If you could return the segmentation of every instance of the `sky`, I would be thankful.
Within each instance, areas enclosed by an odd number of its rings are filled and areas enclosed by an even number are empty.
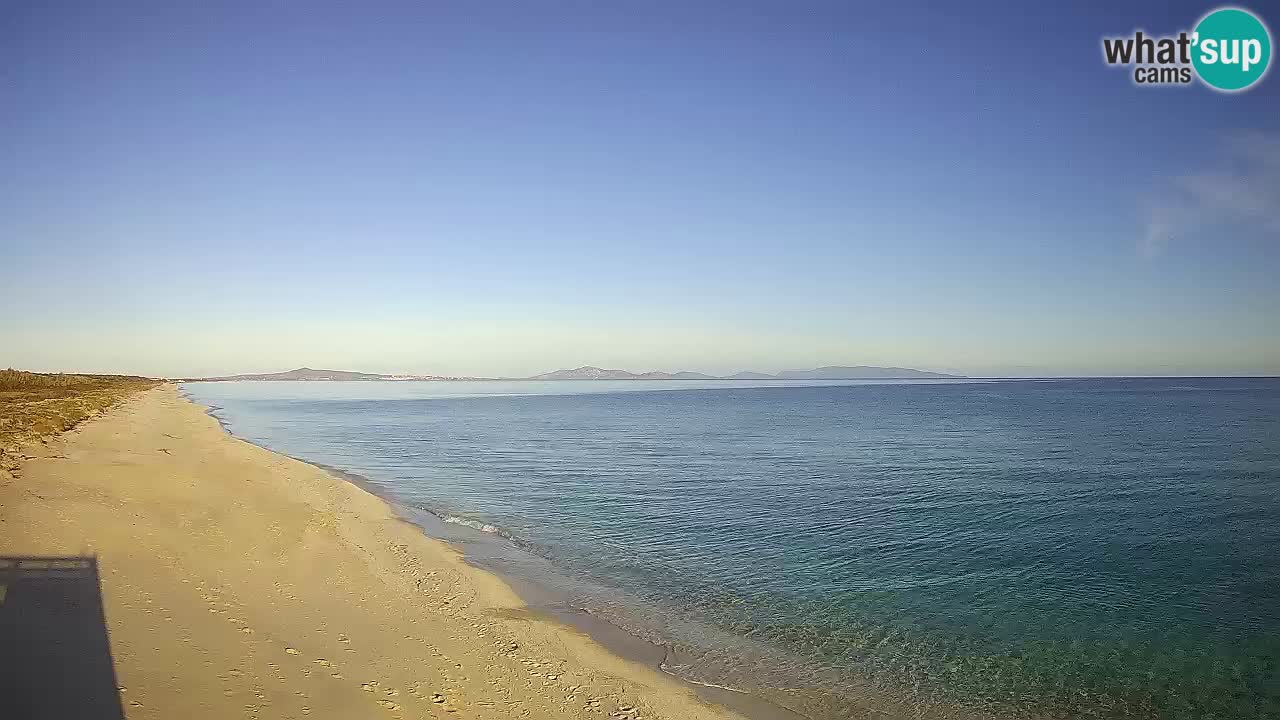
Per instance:
[[[1227,95],[1203,87],[1137,87],[1128,70],[1103,65],[1101,37],[1190,30],[1212,3],[915,3],[718,2],[60,3],[0,3],[0,367],[178,376],[276,371],[302,366],[384,372],[514,376],[580,365],[715,372],[861,364],[903,366],[981,375],[1280,374],[1280,80],[1274,70],[1249,92]],[[1280,5],[1255,8],[1277,33]]]

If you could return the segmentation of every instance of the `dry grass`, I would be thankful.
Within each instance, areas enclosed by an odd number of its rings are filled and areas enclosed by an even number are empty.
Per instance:
[[[34,373],[9,369],[0,371],[0,467],[7,466],[23,444],[70,429],[83,420],[100,413],[134,392],[154,387],[161,381],[132,376],[56,374]]]

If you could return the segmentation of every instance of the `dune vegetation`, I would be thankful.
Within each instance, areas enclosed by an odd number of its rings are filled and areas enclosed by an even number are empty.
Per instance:
[[[85,419],[100,413],[134,392],[154,387],[162,381],[134,376],[108,375],[48,374],[8,369],[0,371],[0,467],[7,467],[22,444],[70,429]]]

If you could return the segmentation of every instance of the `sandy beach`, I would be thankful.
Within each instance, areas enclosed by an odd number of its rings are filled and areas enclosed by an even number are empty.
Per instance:
[[[168,384],[136,395],[101,417],[24,450],[18,473],[0,470],[0,555],[96,556],[110,649],[124,714],[130,718],[217,717],[304,718],[729,718],[735,714],[699,699],[689,687],[654,669],[613,655],[582,633],[523,609],[519,598],[501,579],[467,565],[456,550],[399,519],[383,500],[317,467],[276,454],[228,435],[203,409]]]

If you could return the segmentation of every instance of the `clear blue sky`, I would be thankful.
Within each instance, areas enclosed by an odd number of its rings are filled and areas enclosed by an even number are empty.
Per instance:
[[[96,3],[50,2],[0,5],[0,366],[178,375],[315,367],[470,374],[523,374],[586,363],[634,369],[762,370],[835,364],[901,365],[987,374],[1280,373],[1280,81],[1275,70],[1251,92],[1227,96],[1200,87],[1141,89],[1101,61],[1101,36],[1189,29],[1211,4],[946,3],[654,3]],[[1276,33],[1280,7],[1257,5]]]

